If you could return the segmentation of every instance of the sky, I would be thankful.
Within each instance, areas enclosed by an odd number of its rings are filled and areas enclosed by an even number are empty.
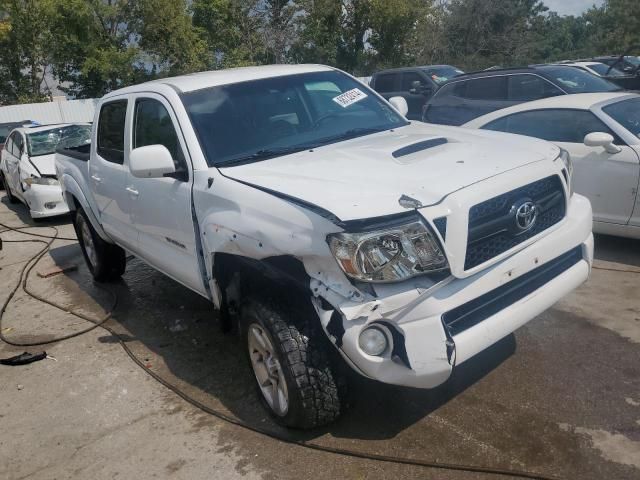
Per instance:
[[[546,6],[551,10],[556,12],[561,15],[579,15],[594,5],[601,6],[604,2],[604,0],[543,0]]]

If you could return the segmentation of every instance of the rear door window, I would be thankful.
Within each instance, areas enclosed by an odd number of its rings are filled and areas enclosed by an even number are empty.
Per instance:
[[[551,109],[547,110],[539,110],[517,113],[489,123],[482,128],[488,130],[501,131],[529,136],[553,142],[576,143],[583,143],[585,135],[595,132],[602,132],[610,134],[614,137],[614,143],[619,145],[624,143],[618,136],[590,111],[565,109]]]
[[[173,122],[169,113],[162,103],[154,99],[146,98],[136,100],[135,108],[133,138],[133,148],[151,145],[163,145],[168,149],[172,156],[176,169],[186,170],[186,164],[183,152]]]
[[[466,98],[476,100],[507,100],[507,76],[497,76],[495,77],[480,78],[469,80],[467,83],[467,87],[464,96]]]
[[[395,74],[382,74],[377,76],[375,82],[375,90],[381,93],[391,92],[395,91],[395,82],[397,75]]]
[[[124,136],[127,104],[127,100],[118,100],[113,102],[105,103],[101,108],[98,122],[97,145],[97,153],[106,161],[119,164],[123,164],[124,160]]]

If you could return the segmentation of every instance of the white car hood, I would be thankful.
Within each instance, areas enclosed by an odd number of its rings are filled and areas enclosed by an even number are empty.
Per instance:
[[[56,175],[55,164],[55,154],[51,154],[49,155],[41,155],[37,156],[29,157],[30,162],[37,168],[41,175]]]
[[[227,177],[283,194],[322,208],[344,221],[387,215],[407,211],[398,202],[403,195],[419,201],[424,206],[436,204],[449,194],[479,181],[528,164],[557,157],[558,148],[547,142],[484,131],[477,131],[454,127],[445,127],[415,122],[410,125],[394,130],[366,136],[306,151],[240,166],[221,168],[221,172]],[[447,138],[447,143],[394,158],[393,152],[410,145],[436,138]]]

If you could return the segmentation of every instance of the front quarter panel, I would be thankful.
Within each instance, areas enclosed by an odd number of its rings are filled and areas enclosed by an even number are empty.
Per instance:
[[[194,203],[204,250],[207,272],[212,272],[214,253],[224,253],[241,256],[257,260],[284,255],[294,257],[302,261],[308,275],[344,299],[358,298],[360,294],[346,278],[331,254],[326,239],[327,234],[341,231],[340,227],[311,211],[268,193],[225,177],[215,170],[206,171],[196,171],[194,177]]]

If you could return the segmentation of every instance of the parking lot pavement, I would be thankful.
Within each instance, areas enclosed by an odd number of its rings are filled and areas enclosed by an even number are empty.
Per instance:
[[[75,241],[57,241],[29,277],[28,288],[48,299],[98,318],[111,308],[114,293],[119,300],[108,325],[116,331],[145,366],[201,403],[253,425],[317,444],[380,454],[530,471],[567,479],[640,479],[640,242],[599,236],[596,240],[596,267],[590,280],[576,292],[472,362],[460,366],[450,381],[432,392],[393,387],[354,377],[350,410],[333,426],[310,432],[284,432],[273,425],[260,406],[254,390],[251,375],[236,337],[222,334],[211,304],[133,258],[122,281],[105,289],[92,283]],[[52,358],[21,367],[0,366],[0,478],[68,479],[137,478],[264,478],[268,479],[349,478],[489,479],[488,475],[425,469],[333,455],[293,446],[235,427],[200,411],[151,378],[130,360],[112,334],[97,328],[81,337],[43,347]],[[2,332],[12,340],[48,339],[84,329],[87,323],[19,293],[8,306]],[[42,247],[38,244],[5,243],[0,255],[0,303],[19,279],[24,262]],[[0,222],[14,226],[28,224],[25,207],[9,204],[1,197]],[[37,223],[39,233],[50,233],[55,225],[63,236],[74,236],[68,218]],[[43,279],[39,275],[57,266],[73,265],[78,269]],[[1,344],[0,359],[26,350]],[[19,234],[5,232],[2,239],[23,239]]]

